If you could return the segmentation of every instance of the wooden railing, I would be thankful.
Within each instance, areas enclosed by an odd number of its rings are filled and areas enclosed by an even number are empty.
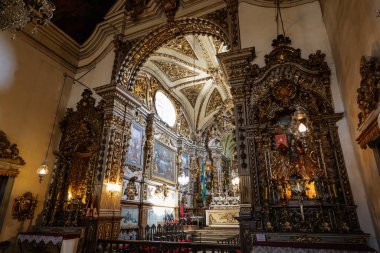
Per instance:
[[[240,253],[240,245],[224,244],[208,244],[185,242],[170,242],[148,241],[135,240],[131,241],[109,240],[98,240],[97,247],[97,253],[144,253],[142,252],[150,253],[203,253],[207,252],[216,253]]]

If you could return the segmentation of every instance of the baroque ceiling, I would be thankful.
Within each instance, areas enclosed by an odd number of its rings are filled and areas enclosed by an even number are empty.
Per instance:
[[[184,114],[190,127],[198,130],[203,128],[210,124],[211,119],[219,110],[224,101],[231,97],[230,89],[220,68],[216,55],[226,51],[226,47],[221,42],[208,36],[189,35],[177,38],[163,45],[150,56],[143,66],[140,75],[145,74],[149,74],[158,80],[166,91],[174,97],[184,110]]]

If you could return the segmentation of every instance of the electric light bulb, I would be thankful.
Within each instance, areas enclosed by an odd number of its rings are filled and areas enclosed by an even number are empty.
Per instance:
[[[307,127],[302,123],[300,123],[298,129],[299,132],[302,133],[306,132],[307,131]]]

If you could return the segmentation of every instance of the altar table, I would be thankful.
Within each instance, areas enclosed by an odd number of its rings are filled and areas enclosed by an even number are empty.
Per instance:
[[[80,238],[80,234],[66,233],[39,232],[25,232],[23,233],[19,233],[17,237],[17,242],[19,246],[20,252],[24,253],[29,252],[40,252],[38,253],[46,252],[69,253],[74,253],[77,251],[78,243]]]

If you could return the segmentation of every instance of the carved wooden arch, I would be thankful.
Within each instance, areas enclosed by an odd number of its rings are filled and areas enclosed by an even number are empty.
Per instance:
[[[319,51],[314,54],[309,55],[309,59],[305,59],[301,58],[301,51],[287,45],[291,43],[281,36],[273,43],[274,49],[265,58],[266,66],[260,68],[256,65],[250,65],[247,69],[250,99],[249,103],[250,115],[250,123],[259,122],[264,122],[272,119],[284,110],[293,111],[301,108],[308,112],[312,116],[331,114],[334,113],[329,78],[330,74],[330,70],[326,62],[324,61],[325,55]]]
[[[223,41],[228,49],[230,46],[230,42],[228,36],[222,28],[213,22],[207,20],[196,18],[187,18],[185,19],[180,19],[166,24],[154,30],[147,35],[134,46],[125,58],[117,76],[116,79],[117,84],[122,85],[130,89],[131,89],[134,84],[137,74],[143,64],[155,50],[165,43],[180,36],[193,34],[202,35],[208,35]]]

